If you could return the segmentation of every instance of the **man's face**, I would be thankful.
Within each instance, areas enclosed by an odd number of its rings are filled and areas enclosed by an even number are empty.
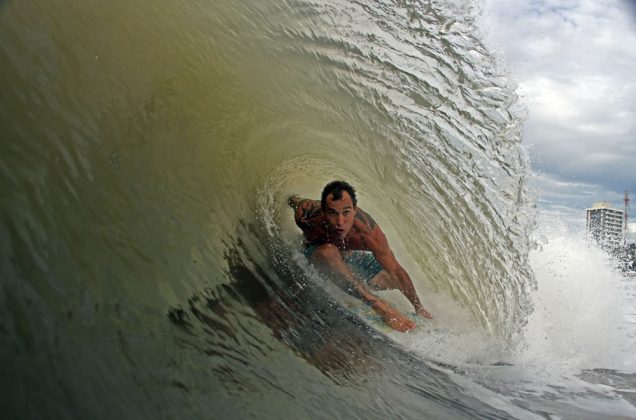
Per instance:
[[[356,212],[356,209],[348,192],[343,191],[340,199],[334,200],[332,194],[329,194],[326,199],[326,205],[325,214],[330,234],[335,236],[338,239],[342,240],[346,237],[353,225]]]

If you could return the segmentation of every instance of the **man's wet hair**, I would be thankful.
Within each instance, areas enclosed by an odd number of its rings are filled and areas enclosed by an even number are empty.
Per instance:
[[[333,200],[338,200],[342,199],[342,195],[343,191],[347,191],[352,200],[354,208],[357,206],[357,201],[355,193],[355,189],[351,185],[344,181],[332,181],[324,187],[321,198],[321,206],[323,210],[326,209],[326,201],[327,197],[331,194],[333,195]]]

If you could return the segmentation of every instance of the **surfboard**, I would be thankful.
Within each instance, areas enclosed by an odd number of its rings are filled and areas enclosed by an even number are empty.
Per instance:
[[[325,282],[323,287],[334,299],[351,313],[373,328],[385,334],[397,331],[387,325],[379,315],[369,306],[362,301],[347,294],[338,287],[330,282]],[[416,328],[410,331],[417,331],[421,326],[425,324],[426,320],[416,315],[406,300],[399,291],[394,290],[373,292],[387,301],[391,305],[398,310],[405,316],[416,323]]]
[[[373,328],[384,333],[395,332],[397,331],[395,330],[385,323],[383,319],[370,307],[361,302],[359,304],[347,305],[348,310]],[[416,331],[423,321],[423,319],[415,314],[403,311],[401,311],[402,314],[416,323],[416,328],[411,331]]]

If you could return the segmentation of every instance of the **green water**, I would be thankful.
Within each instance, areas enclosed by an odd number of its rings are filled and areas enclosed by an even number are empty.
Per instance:
[[[524,183],[529,169],[519,142],[519,121],[511,110],[517,98],[479,40],[471,5],[440,3],[175,2],[158,0],[143,4],[123,0],[105,3],[83,2],[3,1],[0,5],[0,95],[1,288],[0,295],[3,406],[14,418],[196,418],[295,417],[411,417],[427,411],[431,417],[494,416],[504,415],[475,399],[441,373],[366,330],[317,289],[305,296],[313,280],[294,245],[298,235],[284,200],[290,192],[316,197],[326,181],[344,177],[359,189],[360,206],[374,215],[429,306],[441,317],[459,308],[475,328],[510,345],[529,311],[527,292],[534,284],[526,263],[530,220]]]

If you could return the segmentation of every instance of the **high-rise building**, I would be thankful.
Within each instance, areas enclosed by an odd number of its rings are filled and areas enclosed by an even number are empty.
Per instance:
[[[612,249],[622,246],[624,242],[624,211],[614,208],[607,202],[596,203],[590,208],[586,210],[587,214],[587,220],[586,227],[588,236],[604,247]]]

